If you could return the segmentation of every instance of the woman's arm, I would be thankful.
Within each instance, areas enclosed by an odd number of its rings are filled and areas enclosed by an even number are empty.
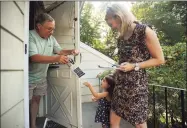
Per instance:
[[[140,69],[145,68],[147,68],[160,65],[165,63],[165,61],[162,49],[160,45],[160,43],[156,34],[153,30],[148,27],[146,29],[146,37],[145,42],[146,40],[146,45],[151,56],[153,57],[149,59],[149,60],[141,62],[139,64]],[[125,62],[123,66],[123,63],[118,69],[126,72],[129,71],[134,70],[135,66],[136,65],[131,63]]]
[[[98,99],[94,97],[92,97],[92,101],[96,102]]]
[[[162,49],[159,42],[158,38],[156,34],[153,30],[148,27],[146,29],[146,45],[148,49],[150,54],[151,54],[152,58],[149,59],[149,60],[139,63],[140,68],[146,68],[160,65],[165,63],[165,61]]]
[[[100,99],[108,96],[108,92],[98,93],[97,93],[91,84],[87,82],[84,82],[86,83],[82,83],[89,88],[92,94],[96,99]]]

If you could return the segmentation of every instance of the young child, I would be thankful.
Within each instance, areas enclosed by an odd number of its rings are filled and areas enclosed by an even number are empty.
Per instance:
[[[94,98],[91,99],[94,101],[98,100],[99,101],[98,103],[98,107],[96,112],[95,121],[97,123],[102,123],[102,128],[110,128],[110,119],[109,115],[110,117],[111,100],[113,92],[113,91],[115,84],[113,77],[113,75],[109,75],[104,78],[103,79],[101,85],[101,87],[104,91],[102,93],[98,93],[96,92],[91,84],[87,82],[83,83],[85,86],[89,87],[89,88],[91,92],[94,97]]]

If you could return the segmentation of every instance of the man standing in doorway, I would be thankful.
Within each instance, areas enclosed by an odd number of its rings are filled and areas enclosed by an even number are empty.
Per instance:
[[[50,63],[54,63],[57,62],[62,64],[66,64],[68,63],[68,59],[67,55],[78,55],[79,51],[72,49],[74,50],[63,50],[52,35],[55,28],[55,22],[53,18],[49,15],[45,13],[44,13],[37,16],[35,23],[36,26],[35,29],[30,31],[29,34],[29,89],[30,109],[30,121],[31,128],[36,128],[36,117],[38,112],[40,100],[41,96],[45,95],[47,91],[47,81],[46,79],[47,75],[47,71]],[[55,53],[58,55],[53,55]]]

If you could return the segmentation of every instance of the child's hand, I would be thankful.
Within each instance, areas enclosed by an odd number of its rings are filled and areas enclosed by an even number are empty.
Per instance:
[[[101,71],[96,77],[97,78],[99,78],[102,73]]]
[[[95,102],[98,100],[94,97],[92,97],[92,101]]]
[[[88,82],[84,82],[83,84],[88,87],[90,86],[90,83]]]

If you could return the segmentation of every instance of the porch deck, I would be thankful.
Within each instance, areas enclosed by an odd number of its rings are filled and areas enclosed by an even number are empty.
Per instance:
[[[95,114],[97,106],[97,103],[91,102],[87,103],[83,103],[82,105],[82,109],[83,115],[82,114],[83,118],[83,128],[101,128],[101,124],[100,123],[96,123],[94,122]],[[127,122],[123,120],[121,122],[121,128],[135,128]]]
[[[83,128],[101,128],[101,124],[100,123],[96,123],[94,122],[95,114],[97,106],[97,103],[91,102],[87,103],[83,103],[82,106],[82,112],[83,124]],[[43,128],[44,120],[45,122],[45,117],[41,117],[43,118],[38,118],[37,121],[37,125],[38,127],[36,128]],[[123,120],[121,122],[121,128],[135,128],[132,126],[127,122]],[[60,127],[54,126],[56,127],[49,127],[52,128],[66,128],[64,127]]]
[[[174,127],[187,128],[187,122],[186,124],[187,118],[186,114],[187,112],[186,108],[187,110],[186,102],[187,94],[186,89],[176,88],[166,86],[154,85],[150,84],[149,89],[149,109],[151,114],[152,112],[152,118],[151,116],[148,122],[148,127],[151,128],[169,127],[174,128]],[[101,128],[101,124],[95,123],[94,120],[97,104],[96,102],[89,102],[87,103],[83,103],[82,106],[82,112],[83,128]],[[158,115],[159,109],[164,109],[161,111],[164,111],[166,116],[165,117],[165,122],[162,122],[158,121],[159,117]],[[123,120],[121,122],[121,128],[135,128],[127,122]],[[43,123],[44,125],[45,118],[38,118],[37,120],[38,128],[43,128]],[[172,107],[172,103],[174,102],[177,103],[178,103],[177,110],[178,113],[174,112]],[[173,115],[177,115],[180,120],[180,123],[179,121],[175,119]],[[47,127],[50,128],[65,128],[61,126],[62,127],[54,126],[56,127]],[[168,102],[172,100],[173,102],[172,102]],[[159,101],[162,100],[162,102]]]

